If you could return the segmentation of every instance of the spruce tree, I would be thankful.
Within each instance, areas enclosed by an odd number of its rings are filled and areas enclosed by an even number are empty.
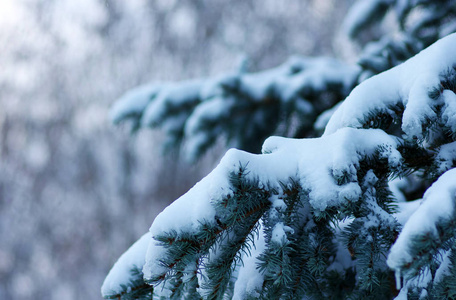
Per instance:
[[[103,284],[102,293],[105,298],[134,299],[377,299],[437,299],[456,297],[455,270],[456,190],[455,180],[456,144],[456,35],[456,7],[452,1],[397,1],[371,0],[357,2],[345,21],[346,30],[363,48],[359,64],[352,66],[334,59],[295,57],[277,68],[251,74],[244,70],[212,79],[144,86],[130,92],[117,102],[111,113],[115,123],[130,119],[134,131],[143,126],[162,127],[169,136],[169,147],[185,143],[189,158],[196,159],[223,134],[229,144],[244,150],[230,149],[211,173],[168,207],[155,219],[149,231],[119,258]],[[386,35],[375,41],[366,42],[366,31],[374,30],[393,9],[396,15],[400,32],[393,37]]]

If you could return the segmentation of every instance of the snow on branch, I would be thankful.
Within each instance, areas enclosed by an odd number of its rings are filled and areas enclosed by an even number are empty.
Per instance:
[[[293,235],[308,230],[319,230],[327,227],[305,225],[293,223],[283,215],[287,206],[287,196],[292,194],[293,186],[302,191],[296,194],[294,202],[307,202],[305,221],[313,223],[325,220],[329,224],[327,211],[362,205],[363,191],[376,184],[377,180],[369,180],[360,187],[359,178],[368,175],[372,177],[373,173],[366,172],[372,160],[380,161],[391,173],[400,166],[401,156],[397,150],[397,140],[380,130],[361,130],[346,128],[326,137],[311,139],[292,139],[273,137],[266,141],[263,148],[264,154],[256,155],[233,149],[227,152],[218,167],[188,192],[164,210],[155,220],[150,229],[152,237],[147,252],[143,269],[145,281],[156,286],[156,291],[168,297],[197,292],[184,288],[184,283],[193,282],[203,289],[202,293],[211,297],[220,297],[225,291],[233,268],[239,268],[241,259],[258,240],[256,231],[261,230],[260,219],[265,221],[264,233],[269,233],[263,254],[267,256],[272,247],[284,247],[290,243],[286,240],[299,242],[299,238]],[[361,222],[370,222],[382,209],[376,205],[371,216]],[[106,287],[118,287],[120,283],[107,280]],[[126,271],[116,265],[111,273]],[[314,272],[321,272],[321,267],[315,266]],[[288,249],[283,255],[291,255]],[[251,269],[239,274],[251,273]],[[237,287],[240,293],[247,292]],[[123,278],[109,274],[112,278]],[[327,260],[322,266],[330,264]]]
[[[413,0],[359,0],[353,5],[344,21],[343,28],[345,33],[351,38],[365,45],[358,61],[363,70],[360,76],[360,81],[387,70],[403,62],[439,39],[456,31],[456,7],[453,1]],[[377,35],[382,31],[382,26],[386,34],[381,36]],[[398,33],[392,27],[398,27]]]
[[[388,124],[382,124],[381,129],[385,129],[394,122],[401,122],[402,131],[411,139],[417,139],[423,141],[427,138],[427,142],[432,142],[432,136],[425,136],[425,131],[430,129],[431,125],[439,123],[444,115],[447,119],[453,116],[455,112],[452,101],[455,91],[449,85],[445,86],[445,82],[454,82],[456,71],[456,56],[454,55],[456,47],[456,33],[440,40],[404,63],[392,69],[375,76],[356,87],[335,113],[326,127],[325,136],[334,132],[339,128],[348,127],[359,128],[374,126],[371,116],[382,114],[389,116],[390,120]]]
[[[312,135],[313,123],[322,112],[330,108],[343,99],[355,85],[360,69],[355,66],[349,66],[335,59],[321,57],[315,58],[293,57],[283,64],[273,69],[255,73],[235,73],[224,75],[214,79],[186,81],[179,83],[166,83],[140,87],[130,91],[118,100],[111,110],[111,118],[115,124],[130,119],[135,130],[141,127],[161,127],[167,133],[168,145],[175,146],[186,141],[187,156],[191,159],[197,158],[207,149],[213,145],[222,132],[232,146],[252,152],[258,152],[264,139],[275,133],[290,135],[289,130],[291,118],[298,123],[292,136],[301,137]]]
[[[136,289],[147,288],[151,289],[144,281],[142,271],[145,261],[145,255],[149,244],[152,237],[148,231],[122,255],[115,264],[107,276],[102,286],[101,291],[104,298],[118,298],[119,295],[130,293]],[[137,273],[133,272],[137,269]]]
[[[449,274],[456,274],[456,260],[454,240],[455,217],[455,146],[454,117],[456,113],[456,33],[439,41],[398,67],[371,78],[356,87],[334,114],[321,138],[298,139],[271,137],[264,142],[261,154],[252,154],[236,149],[229,150],[216,168],[207,176],[163,211],[152,224],[146,252],[142,239],[125,254],[113,268],[104,285],[104,296],[128,295],[129,290],[124,283],[137,277],[125,275],[126,269],[143,261],[143,281],[154,287],[154,295],[177,299],[201,297],[212,299],[253,297],[266,299],[315,297],[323,298],[337,290],[342,298],[350,296],[393,295],[395,291],[390,288],[391,272],[388,266],[396,270],[399,282],[402,274],[409,281],[401,291],[401,297],[414,289],[432,291],[431,281],[419,281],[416,276],[425,270],[448,283]],[[280,90],[283,99],[291,99],[288,87],[293,86],[289,73],[278,82],[276,72],[242,76],[214,85],[215,89],[243,91],[253,99],[264,100],[271,86]],[[425,193],[423,203],[417,208],[418,202],[399,206],[403,211],[395,214],[388,182],[392,175],[410,174],[414,172],[435,183]],[[145,100],[121,111],[132,115],[143,109]],[[201,82],[188,83],[194,88],[195,100]],[[203,114],[205,101],[193,110]],[[247,83],[255,78],[261,83],[251,86]],[[196,129],[198,121],[187,121]],[[356,280],[348,283],[349,278],[353,278],[356,271]],[[405,224],[401,233],[399,222]],[[341,290],[339,284],[348,286]]]
[[[423,271],[429,264],[433,257],[438,256],[440,248],[454,238],[454,232],[456,228],[456,212],[455,208],[456,196],[456,169],[451,169],[445,173],[426,191],[423,201],[416,211],[411,215],[405,224],[397,240],[392,247],[387,262],[389,267],[403,275],[407,279],[413,278]]]

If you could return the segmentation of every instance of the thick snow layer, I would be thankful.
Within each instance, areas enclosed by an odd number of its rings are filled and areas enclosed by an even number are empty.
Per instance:
[[[371,112],[382,112],[394,115],[391,109],[401,103],[405,108],[402,119],[402,129],[408,136],[422,138],[422,126],[426,121],[435,119],[436,114],[433,108],[438,102],[429,97],[429,92],[440,87],[440,76],[446,72],[451,67],[456,65],[456,34],[452,34],[438,41],[401,65],[375,76],[365,81],[355,88],[338,109],[330,120],[325,131],[325,135],[331,134],[340,128],[349,127],[361,128]],[[445,93],[444,98],[452,98],[453,94]],[[451,111],[449,115],[454,111],[452,107],[448,106]]]
[[[126,251],[118,260],[114,265],[108,274],[101,288],[102,297],[111,297],[119,294],[124,291],[121,285],[129,286],[131,279],[131,270],[134,268],[141,270],[144,264],[146,251],[150,241],[152,240],[152,236],[149,232],[145,234]]]
[[[357,201],[361,195],[361,190],[356,180],[356,169],[362,157],[373,155],[380,145],[386,146],[384,154],[391,166],[398,166],[402,158],[396,148],[396,140],[379,130],[359,130],[344,128],[332,135],[317,139],[308,139],[304,140],[273,137],[266,140],[263,146],[263,152],[277,152],[287,153],[283,155],[294,164],[297,160],[298,166],[297,173],[304,188],[310,190],[310,203],[316,211],[323,211],[329,206],[335,206],[346,200]],[[336,184],[336,179],[346,175],[351,178],[351,182],[341,185]]]
[[[400,273],[404,266],[412,262],[414,258],[410,254],[413,238],[428,234],[439,240],[439,235],[435,224],[451,219],[454,215],[456,195],[456,185],[454,184],[456,177],[456,169],[452,169],[443,174],[424,194],[423,202],[409,218],[405,224],[397,240],[392,247],[389,255],[387,261],[388,266]]]
[[[398,208],[398,212],[394,214],[394,216],[401,225],[405,225],[407,221],[408,221],[410,217],[420,206],[422,202],[422,198],[417,200],[405,202],[401,202],[397,203]]]
[[[194,233],[202,222],[215,222],[215,210],[212,204],[233,193],[229,180],[229,173],[238,171],[239,166],[246,166],[247,172],[246,178],[259,180],[259,185],[267,188],[281,189],[280,182],[288,182],[290,178],[298,178],[304,189],[309,191],[310,203],[317,213],[329,207],[337,206],[346,201],[358,201],[361,195],[361,189],[357,181],[356,170],[361,159],[367,156],[372,156],[382,146],[381,154],[392,168],[400,165],[401,157],[396,148],[396,139],[379,130],[374,129],[364,130],[344,128],[330,136],[312,139],[293,139],[274,137],[267,139],[263,146],[263,152],[268,154],[257,155],[234,149],[229,150],[219,164],[210,174],[197,184],[187,193],[181,197],[164,210],[155,220],[150,229],[152,237],[170,231]],[[148,249],[146,257],[146,263],[143,270],[146,280],[166,272],[165,268],[159,267],[158,261],[165,255],[166,250],[152,240]],[[277,226],[272,232],[278,235],[274,240],[280,241],[288,228]],[[351,182],[339,185],[337,179],[347,175]]]

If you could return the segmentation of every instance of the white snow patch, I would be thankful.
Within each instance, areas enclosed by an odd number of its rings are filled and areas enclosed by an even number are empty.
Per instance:
[[[405,202],[401,202],[397,203],[399,210],[398,212],[394,214],[394,216],[401,225],[405,225],[405,224],[413,213],[419,208],[422,202],[422,198],[417,200]]]
[[[437,283],[441,281],[445,276],[450,275],[449,266],[450,268],[451,262],[449,256],[451,254],[451,250],[447,250],[449,251],[446,251],[442,254],[441,261],[440,265],[436,272],[434,280],[434,283]]]
[[[121,285],[129,285],[131,279],[131,275],[130,271],[135,267],[140,270],[141,270],[145,262],[145,257],[147,248],[152,238],[151,233],[147,232],[137,241],[119,258],[110,271],[105,279],[101,288],[101,292],[103,297],[115,296],[124,291]]]
[[[403,266],[411,262],[414,258],[410,255],[409,251],[413,237],[428,233],[432,235],[437,239],[439,238],[436,226],[437,223],[452,218],[455,208],[456,186],[454,183],[456,176],[456,169],[452,169],[443,174],[424,194],[423,202],[409,218],[405,224],[398,238],[392,247],[387,259],[387,263],[389,267],[395,270],[401,270]]]
[[[274,227],[271,234],[271,242],[276,243],[274,244],[282,245],[286,244],[287,240],[286,232],[285,231],[285,227],[283,223],[282,222],[278,222]]]
[[[332,134],[340,128],[347,127],[361,128],[369,113],[377,111],[392,113],[390,108],[402,103],[405,109],[402,119],[402,129],[408,136],[422,138],[422,125],[430,118],[435,118],[434,106],[437,102],[429,97],[429,92],[439,86],[440,76],[452,66],[456,64],[456,57],[453,52],[456,47],[456,34],[451,34],[435,43],[400,65],[394,68],[377,75],[363,82],[353,90],[335,113],[328,123],[324,135]],[[451,98],[449,91],[443,96]]]
[[[255,290],[261,290],[262,285],[264,280],[263,274],[258,271],[257,264],[257,256],[261,254],[265,249],[265,244],[264,235],[260,233],[258,236],[258,239],[255,240],[255,247],[252,247],[251,254],[250,256],[244,255],[242,259],[243,261],[243,266],[241,266],[239,270],[237,279],[234,287],[233,300],[245,299],[247,295],[258,296],[260,295],[255,295]],[[260,232],[263,230],[260,227]]]

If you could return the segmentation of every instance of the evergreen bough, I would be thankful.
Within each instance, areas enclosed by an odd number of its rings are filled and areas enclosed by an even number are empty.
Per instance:
[[[377,1],[357,2],[346,25],[351,36],[360,37],[361,28],[383,18],[391,6],[396,10],[401,31],[398,39],[384,38],[368,45],[358,66],[350,66],[331,59],[295,58],[275,69],[257,73],[240,72],[213,79],[142,87],[129,93],[115,105],[112,116],[115,122],[131,119],[134,131],[142,126],[161,126],[169,133],[170,145],[180,145],[185,139],[190,159],[198,158],[223,132],[232,144],[255,153],[262,143],[262,154],[253,154],[233,149],[229,150],[215,170],[161,213],[152,224],[151,229],[120,258],[106,279],[102,289],[103,297],[123,299],[390,299],[438,299],[455,297],[456,169],[456,34],[449,35],[430,46],[435,41],[455,29],[455,5],[450,1]],[[278,132],[301,139],[270,137],[263,143],[264,138]]]

